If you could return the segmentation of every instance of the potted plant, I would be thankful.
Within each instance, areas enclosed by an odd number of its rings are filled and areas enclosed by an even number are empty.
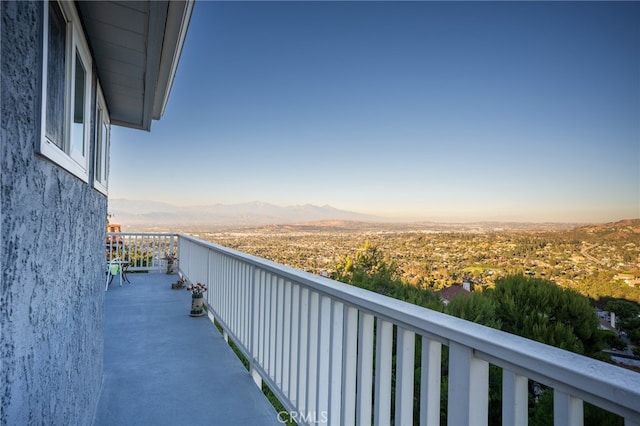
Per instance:
[[[199,283],[195,285],[189,285],[186,289],[192,293],[192,305],[190,315],[195,317],[204,315],[203,304],[203,293],[207,291],[206,285]]]
[[[182,289],[184,286],[186,282],[185,278],[179,278],[177,282],[172,284],[171,283],[171,288],[174,289]]]

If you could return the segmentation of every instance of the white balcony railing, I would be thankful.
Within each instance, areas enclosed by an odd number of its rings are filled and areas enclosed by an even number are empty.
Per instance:
[[[117,259],[129,261],[128,271],[137,271],[164,272],[167,270],[168,255],[176,255],[177,249],[177,240],[178,236],[176,234],[124,233],[115,232],[113,233],[107,233],[106,246],[107,261]]]
[[[528,379],[554,388],[553,416],[556,425],[583,425],[583,400],[622,416],[627,426],[640,424],[640,374],[556,348],[301,271],[180,234],[178,242],[180,272],[192,283],[200,282],[208,285],[207,302],[210,317],[218,323],[250,362],[251,372],[258,386],[264,381],[301,424],[351,425],[355,424],[440,425],[441,353],[443,344],[449,347],[447,420],[450,425],[486,425],[488,417],[488,368],[490,363],[503,369],[502,420],[504,425],[526,425],[528,416]],[[419,389],[414,389],[414,373],[420,367]],[[395,401],[391,398],[394,379],[395,383]]]

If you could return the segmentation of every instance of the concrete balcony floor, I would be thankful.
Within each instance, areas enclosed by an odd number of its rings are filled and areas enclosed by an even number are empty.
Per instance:
[[[94,425],[192,425],[197,424],[220,425],[280,425],[275,410],[254,383],[248,372],[207,317],[190,317],[191,295],[187,290],[171,290],[169,285],[177,280],[178,275],[150,274],[128,274],[131,284],[124,282],[121,288],[116,276],[106,294],[104,334],[104,383]]]

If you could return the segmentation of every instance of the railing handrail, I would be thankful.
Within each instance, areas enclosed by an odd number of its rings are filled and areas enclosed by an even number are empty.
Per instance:
[[[122,232],[107,232],[107,236],[150,236],[148,235],[155,236],[170,237],[174,236],[178,236],[179,234],[174,233],[160,232],[132,232],[124,231]]]
[[[640,374],[597,360],[502,331],[468,321],[386,296],[296,269],[180,233],[178,238],[183,238],[201,246],[253,265],[349,305],[391,321],[417,333],[429,337],[447,345],[452,341],[473,348],[479,358],[570,394],[638,422],[640,418],[638,403],[640,399]]]

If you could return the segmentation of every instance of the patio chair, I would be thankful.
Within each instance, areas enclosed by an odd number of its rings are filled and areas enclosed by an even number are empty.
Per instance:
[[[119,285],[122,286],[122,281],[123,279],[129,283],[130,283],[126,275],[126,271],[125,269],[129,262],[117,257],[107,262],[106,280],[105,291],[107,291],[109,286],[112,281],[114,276],[119,275],[120,279]]]

